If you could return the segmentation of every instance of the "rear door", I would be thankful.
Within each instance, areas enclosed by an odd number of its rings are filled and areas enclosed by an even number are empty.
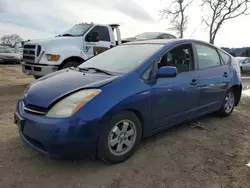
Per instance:
[[[91,29],[91,30],[87,35],[87,36],[92,34],[92,32],[98,32],[99,36],[99,41],[97,42],[87,42],[86,40],[86,44],[85,48],[86,54],[88,57],[89,58],[103,52],[107,50],[111,47],[111,38],[109,30],[109,28],[105,26],[96,26]]]
[[[198,63],[199,73],[199,79],[200,77],[199,84],[200,89],[199,110],[199,114],[205,114],[219,109],[222,101],[227,90],[230,86],[230,72],[228,64],[224,63],[217,50],[217,49],[209,45],[201,43],[195,43],[194,46],[195,46]]]

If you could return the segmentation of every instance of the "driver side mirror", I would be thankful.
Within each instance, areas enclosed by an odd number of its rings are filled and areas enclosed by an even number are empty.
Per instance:
[[[177,76],[177,71],[176,67],[172,66],[162,66],[164,67],[160,67],[156,73],[156,77],[159,78],[172,78]]]
[[[100,37],[99,39],[99,33],[95,31],[94,31],[90,33],[86,36],[86,41],[89,42],[99,42]]]

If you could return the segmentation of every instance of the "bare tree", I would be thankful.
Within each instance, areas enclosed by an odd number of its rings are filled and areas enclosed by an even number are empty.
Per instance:
[[[217,34],[223,23],[228,20],[238,17],[242,15],[246,15],[249,13],[247,13],[249,9],[249,4],[250,0],[202,0],[203,2],[202,6],[207,6],[211,9],[212,13],[211,15],[203,16],[202,20],[209,28],[209,40],[213,45]]]
[[[10,45],[12,47],[16,47],[17,42],[18,43],[20,43],[24,40],[18,35],[16,34],[13,34],[9,35],[4,35],[1,39],[2,43],[8,45]]]
[[[178,35],[179,33],[180,38],[183,38],[184,32],[185,32],[187,28],[188,18],[186,14],[185,15],[186,8],[193,2],[191,1],[190,1],[187,3],[186,4],[187,0],[172,0],[172,1],[169,7],[163,8],[165,9],[160,10],[161,16],[161,18],[170,19],[172,26],[170,29],[177,32]]]

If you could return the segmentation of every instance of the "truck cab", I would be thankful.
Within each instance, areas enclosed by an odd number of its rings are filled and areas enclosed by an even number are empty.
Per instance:
[[[52,38],[37,40],[30,41],[24,44],[23,53],[23,58],[22,69],[23,73],[28,75],[32,75],[37,78],[44,76],[55,71],[69,67],[75,67],[79,65],[88,59],[102,52],[122,43],[120,34],[119,25],[115,24],[107,25],[88,23],[82,23],[74,26],[68,30],[57,36]],[[117,42],[115,36],[116,34]]]

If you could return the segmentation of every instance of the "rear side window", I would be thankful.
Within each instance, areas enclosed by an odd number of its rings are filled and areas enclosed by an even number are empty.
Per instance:
[[[219,53],[224,63],[225,64],[229,64],[230,62],[230,56],[223,52],[219,50]]]
[[[110,37],[108,28],[103,26],[97,26],[93,28],[92,33],[93,31],[98,32],[100,40],[101,41],[110,41]]]
[[[220,58],[219,55],[216,50],[208,46],[199,44],[195,44],[197,52],[199,64],[199,69],[205,69],[213,67],[220,66],[221,64]]]

